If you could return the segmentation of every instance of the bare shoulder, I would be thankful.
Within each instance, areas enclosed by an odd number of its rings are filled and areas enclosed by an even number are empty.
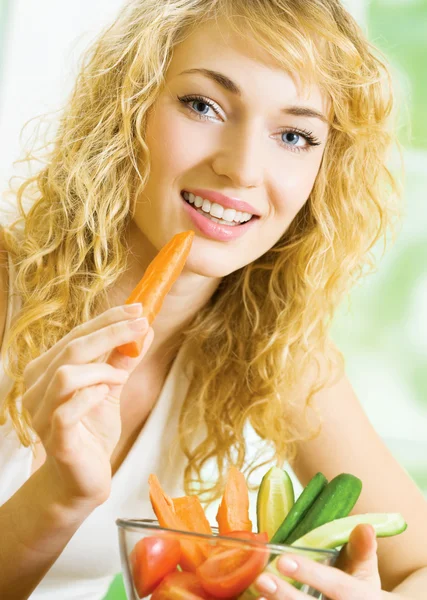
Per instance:
[[[9,281],[8,266],[8,260],[7,253],[4,247],[3,229],[0,225],[0,347],[1,347],[3,338],[7,312],[8,290]]]
[[[407,530],[398,536],[379,541],[378,548],[380,572],[384,588],[389,591],[411,572],[427,564],[427,547],[424,541],[427,537],[427,502],[415,484],[391,453],[371,423],[346,374],[342,372],[332,384],[316,393],[313,400],[321,422],[321,430],[316,438],[300,443],[295,461],[290,464],[304,487],[319,470],[330,480],[339,473],[348,472],[360,478],[363,486],[361,494],[351,514],[389,512],[400,512],[408,524]],[[385,393],[379,389],[378,394]]]

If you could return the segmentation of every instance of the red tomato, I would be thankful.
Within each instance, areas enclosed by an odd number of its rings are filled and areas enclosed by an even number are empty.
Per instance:
[[[165,576],[176,569],[180,559],[180,544],[178,540],[165,536],[158,536],[156,537],[147,537],[140,540],[133,549],[130,555],[130,560],[135,587],[140,599],[150,594],[162,580]]]
[[[231,598],[237,596],[249,587],[265,567],[268,561],[269,553],[267,549],[254,547],[235,548],[223,546],[218,546],[212,554],[196,571],[204,590],[217,598]],[[267,543],[269,536],[265,533],[258,534],[244,531],[242,532],[229,532],[226,537],[234,537]]]
[[[212,600],[203,588],[197,576],[193,573],[177,571],[169,574],[165,577],[160,585],[156,588],[151,597],[151,600]]]

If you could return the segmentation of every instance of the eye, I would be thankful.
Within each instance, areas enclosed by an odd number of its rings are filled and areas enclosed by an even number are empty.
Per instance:
[[[193,95],[191,96],[186,96],[178,97],[178,99],[185,107],[199,118],[203,120],[208,120],[215,119],[215,117],[209,115],[209,110],[212,109],[216,116],[220,116],[220,108],[212,101],[208,99],[201,96]]]
[[[298,134],[294,132],[283,132],[282,135],[282,140],[286,143],[295,146],[299,146],[304,145],[307,143],[305,139],[301,136]]]
[[[304,129],[297,129],[293,128],[291,129],[287,129],[280,132],[280,142],[282,146],[293,152],[308,151],[312,147],[321,145],[320,140],[315,137],[312,132]]]
[[[211,107],[205,102],[203,101],[196,100],[192,102],[191,101],[190,107],[197,112],[201,111],[200,112],[200,114],[206,115],[208,114]]]

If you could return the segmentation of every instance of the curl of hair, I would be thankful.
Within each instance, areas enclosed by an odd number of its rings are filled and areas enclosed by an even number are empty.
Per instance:
[[[53,345],[71,329],[109,307],[107,292],[126,268],[127,249],[124,235],[134,213],[135,203],[149,176],[149,151],[143,136],[148,114],[162,88],[173,50],[200,23],[226,17],[235,31],[259,43],[289,75],[299,74],[301,84],[317,83],[330,99],[330,131],[320,169],[308,200],[279,241],[257,260],[223,278],[216,292],[183,333],[181,342],[185,344],[193,374],[179,420],[180,444],[189,461],[184,476],[186,491],[196,488],[211,500],[222,491],[227,463],[252,472],[254,464],[246,464],[245,424],[249,423],[272,448],[278,466],[295,456],[297,442],[312,436],[294,408],[302,401],[307,409],[316,393],[342,371],[342,357],[328,340],[327,331],[336,308],[357,280],[375,265],[372,248],[381,237],[385,240],[397,213],[397,183],[385,164],[394,138],[390,128],[393,100],[388,68],[339,0],[134,0],[125,4],[114,23],[104,30],[85,53],[74,88],[64,108],[44,169],[24,180],[16,192],[21,217],[3,229],[4,244],[16,267],[15,291],[22,299],[22,307],[5,339],[2,360],[15,383],[0,409],[0,425],[9,415],[23,446],[32,445],[31,418],[25,408],[18,410],[17,400],[24,391],[23,374],[26,365]],[[202,481],[201,468],[211,459],[215,459],[219,477],[214,483]],[[314,364],[319,366],[303,399],[296,390]],[[28,214],[22,207],[22,197],[33,189],[35,194]],[[189,441],[202,426],[207,434],[194,448]],[[319,356],[328,368],[320,369]]]

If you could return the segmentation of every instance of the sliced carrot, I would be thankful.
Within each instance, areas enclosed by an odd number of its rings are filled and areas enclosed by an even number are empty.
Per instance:
[[[189,531],[211,535],[212,535],[211,527],[201,504],[198,495],[186,496],[172,499],[175,511],[177,515],[188,528]]]
[[[233,465],[228,472],[226,484],[222,500],[217,513],[216,518],[219,528],[219,533],[223,535],[233,531],[252,531],[252,523],[249,518],[249,495],[247,486],[244,475],[236,468]]]
[[[151,325],[160,310],[166,296],[182,271],[191,248],[194,236],[194,231],[190,230],[175,235],[159,252],[147,268],[143,276],[124,304],[141,302],[143,306],[143,314]],[[143,343],[143,339],[118,346],[117,350],[122,354],[131,357],[139,356]]]
[[[172,499],[164,492],[157,477],[152,474],[149,477],[149,493],[152,506],[161,527],[186,531],[191,531],[175,512],[174,503]],[[198,543],[191,540],[180,539],[181,549],[181,556],[180,565],[184,570],[194,572],[199,565],[205,560],[205,555]]]
[[[172,499],[177,516],[178,516],[188,529],[188,531],[205,534],[212,535],[212,530],[199,499],[197,495],[187,496]],[[200,549],[205,559],[207,559],[211,553],[212,547],[209,542],[197,542]]]
[[[182,530],[183,526],[182,522],[176,514],[172,499],[164,492],[156,475],[151,474],[149,477],[149,492],[151,504],[156,515],[160,526],[166,528],[177,529]]]

